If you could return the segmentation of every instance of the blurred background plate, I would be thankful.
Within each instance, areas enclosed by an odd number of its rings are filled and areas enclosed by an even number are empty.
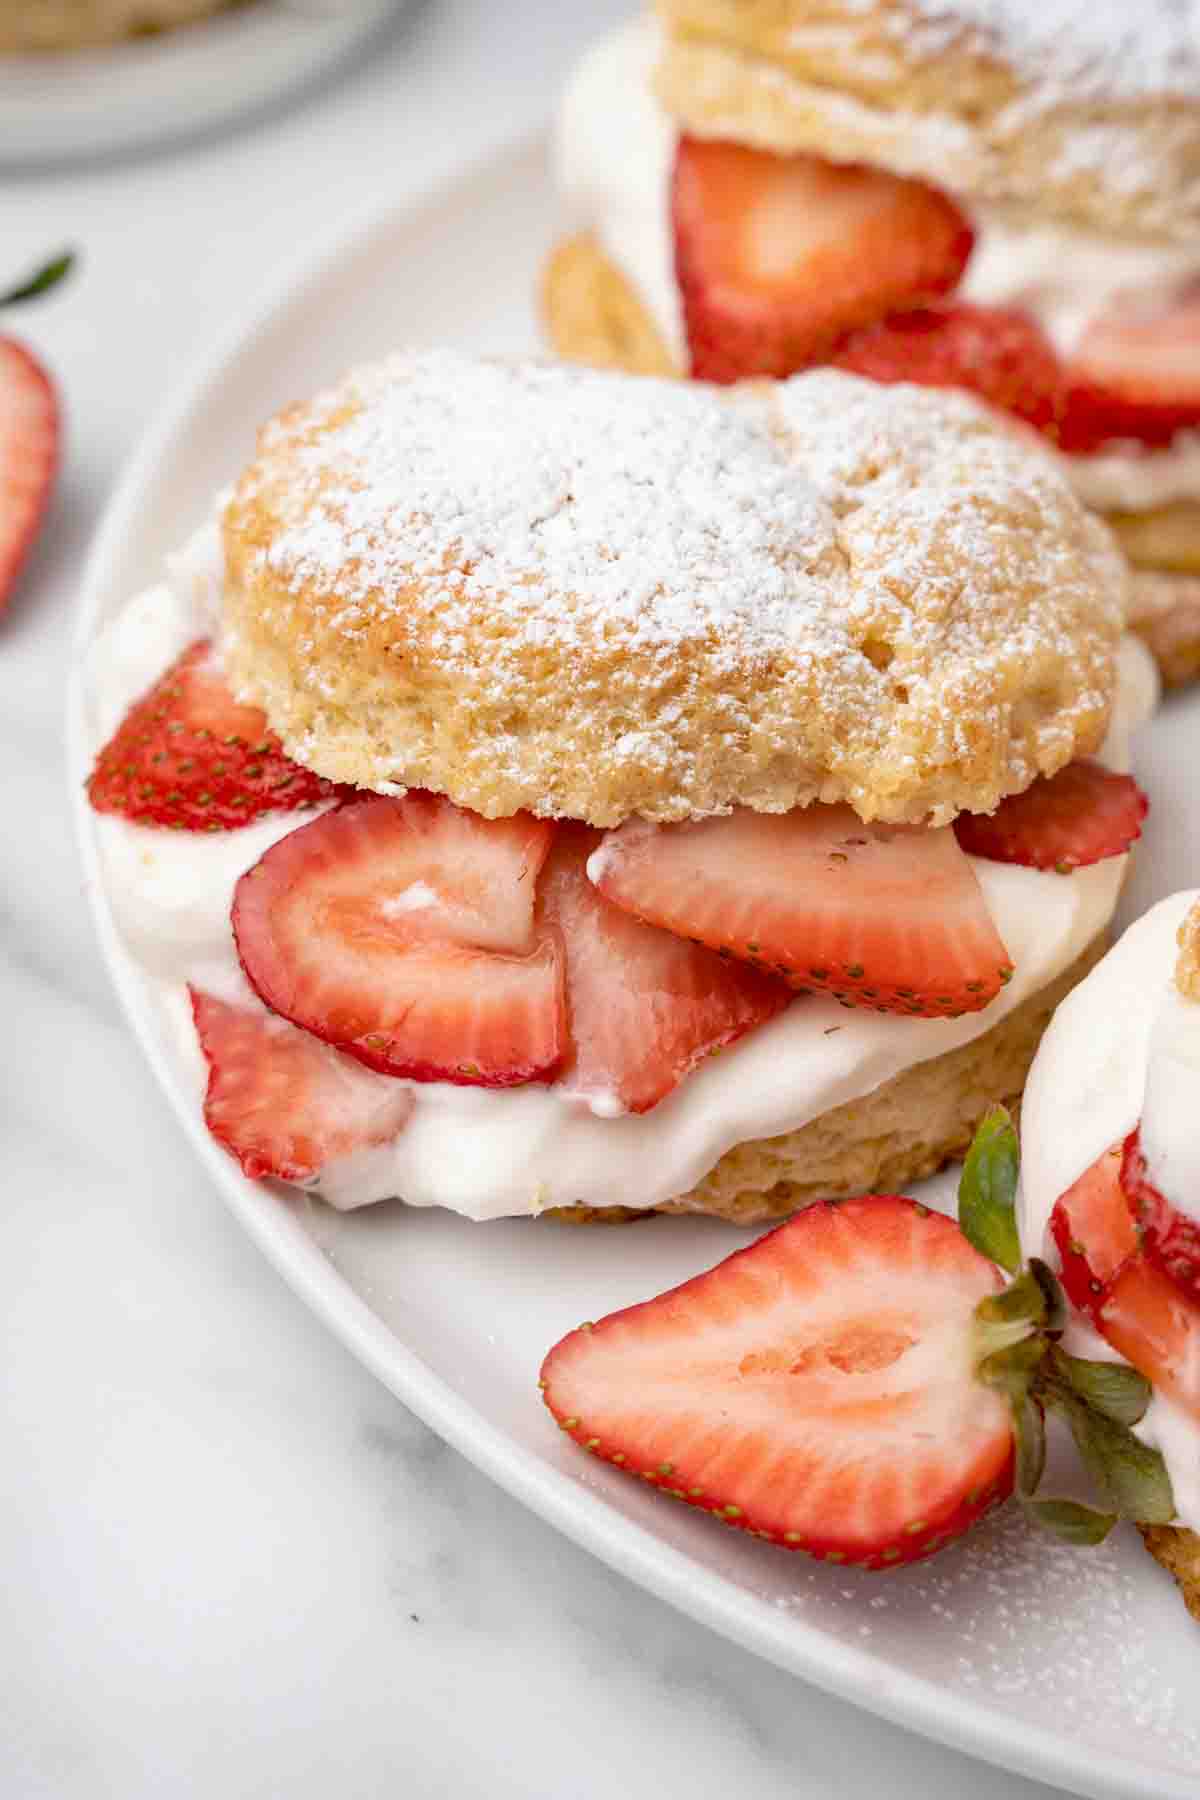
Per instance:
[[[406,0],[246,0],[232,10],[178,30],[101,49],[32,56],[0,56],[0,169],[33,168],[95,156],[122,154],[221,129],[315,83],[353,55],[397,13]]]

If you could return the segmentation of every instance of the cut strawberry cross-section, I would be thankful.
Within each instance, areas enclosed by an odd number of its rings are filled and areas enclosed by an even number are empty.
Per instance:
[[[887,1568],[928,1555],[959,1534],[1012,1486],[1013,1455],[1008,1403],[1002,1393],[978,1384],[972,1347],[975,1307],[1001,1285],[998,1272],[947,1219],[907,1199],[882,1196],[812,1207],[713,1269],[660,1296],[572,1332],[551,1351],[542,1368],[543,1398],[561,1427],[593,1454],[740,1529],[838,1563]]]
[[[403,1128],[413,1104],[411,1093],[403,1086],[372,1073],[283,1020],[254,1007],[235,1006],[190,987],[194,1022],[210,1070],[204,1113],[209,1130],[253,1179],[271,1176],[294,1183],[313,1179],[330,1163],[358,1150],[391,1142]]]
[[[1126,852],[1139,837],[1150,803],[1131,776],[1112,772],[1094,761],[1073,762],[1053,776],[1036,779],[1023,793],[1006,798],[991,815],[960,814],[953,827],[960,844],[969,855],[1065,873]]]
[[[334,785],[291,761],[268,728],[265,714],[258,707],[238,702],[229,689],[206,639],[192,644],[129,711],[110,742],[100,751],[88,782],[89,800],[96,811],[120,814],[137,823],[195,831],[219,831],[246,825],[269,811],[307,809],[338,794]]]
[[[1145,1256],[1167,1275],[1195,1302],[1200,1306],[1200,1223],[1173,1205],[1150,1178],[1139,1131],[1135,1129],[1125,1142],[1121,1167],[1121,1184],[1131,1212],[1137,1223]]]
[[[437,796],[413,791],[399,799],[376,796],[330,811],[276,843],[238,883],[231,913],[238,952],[250,982],[268,1007],[382,1073],[494,1087],[550,1078],[565,1049],[559,958],[553,943],[535,939],[533,913],[537,876],[553,837],[554,825],[525,815],[490,822]]]
[[[900,308],[915,307],[952,290],[963,273],[972,247],[971,226],[948,198],[924,184],[861,166],[839,166],[810,155],[780,156],[728,142],[703,141],[684,136],[678,144],[672,195],[676,269],[694,376],[724,383],[751,376],[786,376],[822,359],[837,339]]]
[[[1060,438],[1063,448],[1083,455],[1115,440],[1135,440],[1152,447],[1168,444],[1179,431],[1200,425],[1200,284],[1193,284],[1164,304],[1149,303],[1133,295],[1089,324],[1067,367],[1068,391]]]
[[[42,520],[51,492],[58,463],[60,430],[58,401],[50,377],[25,346],[10,338],[0,338],[0,611],[4,607]]]
[[[1011,962],[987,910],[977,878],[950,829],[863,823],[849,807],[815,805],[778,816],[741,809],[728,816],[659,827],[635,820],[611,833],[589,863],[590,876],[607,899],[651,923],[780,975],[798,989],[828,991],[847,1005],[911,1015],[951,1016],[985,1008],[1011,974]]]
[[[894,314],[847,337],[831,355],[832,365],[881,383],[904,381],[936,388],[957,388],[971,391],[997,409],[1007,412],[1054,436],[1066,404],[1064,371],[1053,346],[1030,317],[1018,311],[950,304]]]
[[[634,1113],[648,1110],[668,1094],[699,1062],[779,1012],[793,997],[783,984],[637,920],[602,898],[585,876],[586,858],[600,841],[600,834],[584,827],[562,825],[543,877],[543,907],[547,925],[562,938],[572,1054],[564,1074],[565,1086],[599,1105],[608,1101]]]

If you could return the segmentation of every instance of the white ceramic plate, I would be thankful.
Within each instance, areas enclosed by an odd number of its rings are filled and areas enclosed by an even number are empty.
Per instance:
[[[0,56],[0,167],[43,165],[102,154],[117,154],[221,128],[319,79],[360,48],[396,8],[399,0],[255,0],[252,5],[159,36],[94,50],[42,56]]]
[[[576,1230],[519,1220],[477,1226],[449,1215],[385,1206],[348,1216],[247,1182],[205,1132],[152,1001],[109,916],[81,787],[90,754],[77,676],[70,712],[71,776],[80,792],[79,827],[103,950],[135,1030],[214,1183],[281,1273],[392,1391],[497,1481],[617,1568],[709,1626],[833,1692],[957,1747],[1088,1795],[1193,1800],[1200,1789],[1200,1640],[1170,1585],[1145,1556],[1131,1531],[1095,1553],[1072,1552],[1030,1535],[1012,1509],[933,1563],[883,1577],[837,1572],[720,1529],[584,1457],[555,1430],[534,1387],[541,1355],[572,1324],[653,1293],[714,1262],[745,1237],[713,1221],[655,1219],[627,1229]],[[94,551],[83,596],[79,650],[204,513],[212,492],[242,464],[258,420],[352,362],[405,342],[438,342],[506,352],[536,343],[531,297],[547,233],[547,186],[540,147],[516,152],[416,210],[385,211],[286,278],[215,354],[148,436],[121,484]],[[1130,916],[1158,895],[1194,882],[1200,846],[1200,797],[1188,772],[1200,747],[1200,696],[1172,704],[1147,732],[1138,768],[1157,805],[1125,907]]]

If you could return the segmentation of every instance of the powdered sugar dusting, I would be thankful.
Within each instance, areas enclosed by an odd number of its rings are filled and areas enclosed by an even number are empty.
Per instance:
[[[909,51],[924,60],[963,42],[964,31],[977,35],[979,50],[1010,65],[1020,76],[1055,85],[1077,102],[1086,96],[1122,100],[1165,96],[1200,97],[1200,13],[1195,0],[951,0],[924,0],[915,20],[897,15],[896,30],[908,34]],[[873,9],[878,0],[857,0],[861,10]]]

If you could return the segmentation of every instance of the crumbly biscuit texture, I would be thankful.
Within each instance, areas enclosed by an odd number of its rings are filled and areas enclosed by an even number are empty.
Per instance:
[[[1156,661],[1165,686],[1172,688],[1185,685],[1200,678],[1200,578],[1138,569],[1133,572],[1130,588],[1129,626],[1144,642]]]
[[[1175,977],[1176,988],[1185,998],[1200,1002],[1200,902],[1197,902],[1189,911],[1178,931],[1177,938],[1179,949]]]
[[[915,1065],[865,1097],[843,1104],[795,1131],[774,1138],[744,1143],[729,1151],[694,1189],[658,1209],[665,1212],[711,1214],[741,1225],[778,1220],[815,1201],[870,1192],[901,1192],[966,1153],[981,1117],[999,1101],[1016,1110],[1032,1058],[1057,1005],[1097,962],[1108,944],[1103,933],[1070,968],[978,1038],[933,1060]],[[645,1214],[619,1208],[556,1208],[551,1216],[569,1223],[629,1222]]]
[[[1108,720],[1125,599],[1124,564],[1104,527],[1084,511],[1050,461],[965,398],[823,372],[731,391],[548,365],[484,361],[445,352],[401,354],[270,423],[225,512],[227,664],[298,761],[329,777],[382,791],[422,785],[492,818],[523,809],[611,826],[636,813],[655,821],[846,800],[865,818],[946,823],[961,809],[984,810],[1099,744]]]
[[[810,150],[840,161],[864,161],[926,178],[961,194],[1018,201],[1050,216],[1173,240],[1194,235],[1200,215],[1200,25],[1194,0],[857,0],[658,0],[670,37],[660,73],[660,95],[689,132],[753,143],[779,152]]]
[[[569,361],[641,375],[684,376],[642,298],[590,232],[561,239],[552,250],[542,271],[539,306],[547,337],[557,352]]]
[[[130,37],[153,34],[192,22],[223,9],[231,0],[15,0],[15,4],[0,5],[0,53],[59,51],[99,45]]]
[[[1149,1552],[1176,1581],[1189,1612],[1200,1623],[1200,1534],[1185,1528],[1170,1526],[1144,1526],[1139,1529]]]

